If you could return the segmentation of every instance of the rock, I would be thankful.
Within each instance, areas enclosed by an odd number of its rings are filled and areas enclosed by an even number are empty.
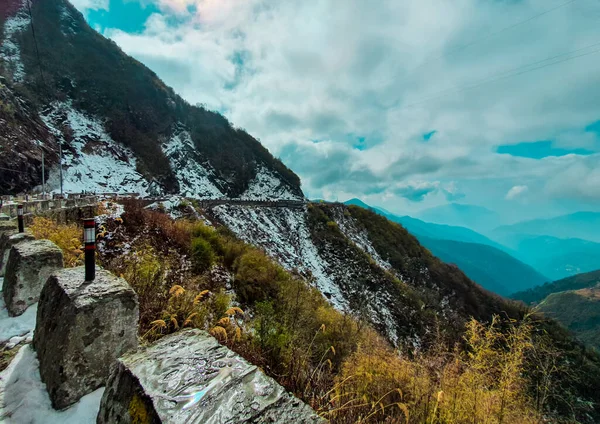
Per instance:
[[[10,219],[11,218],[7,215],[3,213],[0,213],[0,221],[9,221]]]
[[[48,240],[22,241],[12,246],[9,252],[3,285],[3,296],[10,316],[19,316],[31,305],[37,302],[45,282],[51,273],[63,267],[63,253],[55,244]]]
[[[4,276],[9,255],[11,247],[20,242],[25,241],[31,241],[35,239],[33,235],[27,232],[21,233],[8,232],[0,234],[0,277]]]
[[[139,307],[137,295],[124,279],[117,277],[105,270],[97,268],[95,281],[84,282],[84,267],[77,267],[58,271],[51,275],[44,287],[40,297],[33,343],[39,360],[41,379],[46,385],[54,409],[63,409],[78,401],[81,397],[105,385],[111,366],[117,358],[126,352],[137,347],[137,336],[139,313]]]
[[[0,221],[0,234],[1,234],[8,232],[16,232],[18,228],[16,220],[11,220],[7,221]]]
[[[110,375],[101,403],[96,424],[131,424],[140,422],[173,424],[194,423],[214,424],[219,423],[320,423],[324,422],[310,407],[286,392],[283,387],[239,356],[220,344],[203,330],[185,330],[165,337],[153,344],[119,358]]]

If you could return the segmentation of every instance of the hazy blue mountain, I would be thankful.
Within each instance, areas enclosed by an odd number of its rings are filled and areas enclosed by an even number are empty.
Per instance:
[[[501,226],[493,230],[491,234],[494,238],[505,238],[511,234],[521,234],[549,236],[565,239],[576,238],[596,242],[600,242],[600,212],[579,212],[548,219],[538,219],[525,221],[510,225]]]
[[[595,270],[600,268],[600,244],[592,241],[575,238],[562,239],[557,237],[522,234],[506,234],[498,240],[513,250],[517,258],[539,270],[540,272],[554,280],[558,280],[570,276]]]
[[[593,287],[600,283],[600,270],[596,270],[596,271],[580,274],[553,282],[549,282],[539,286],[523,291],[515,293],[509,297],[516,300],[520,300],[527,304],[535,305],[541,302],[548,296],[554,293],[584,289]]]
[[[479,231],[487,231],[497,227],[501,222],[499,214],[484,207],[473,205],[454,203],[444,205],[424,210],[416,214],[416,217],[427,222],[457,226],[467,227]]]

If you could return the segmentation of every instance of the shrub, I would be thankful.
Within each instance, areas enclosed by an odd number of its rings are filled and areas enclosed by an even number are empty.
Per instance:
[[[191,251],[191,256],[195,272],[200,273],[207,271],[211,267],[215,261],[215,255],[212,247],[210,243],[206,240],[202,238],[198,237],[192,240]]]
[[[75,224],[59,224],[54,220],[43,217],[35,216],[32,223],[29,227],[29,229],[36,239],[48,239],[57,245],[63,252],[65,267],[72,267],[82,265],[84,256],[83,251],[83,232],[82,228]]]
[[[278,290],[277,282],[287,278],[285,272],[262,252],[252,248],[236,260],[234,267],[236,269],[234,285],[235,284],[236,293],[242,302],[252,304],[268,299],[276,298]]]

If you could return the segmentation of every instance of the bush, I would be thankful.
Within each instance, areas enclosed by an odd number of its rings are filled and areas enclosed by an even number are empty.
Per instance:
[[[29,229],[36,239],[48,239],[57,245],[63,252],[65,267],[74,267],[83,264],[84,255],[83,250],[83,232],[82,228],[75,224],[59,224],[55,221],[44,217],[35,216],[32,223],[29,227]]]
[[[215,260],[215,254],[211,245],[208,241],[200,237],[197,237],[192,240],[191,251],[191,255],[194,271],[198,273],[202,273],[208,270],[214,264]]]
[[[234,266],[236,270],[235,279],[234,283],[237,295],[243,303],[254,304],[254,303],[277,297],[278,287],[277,282],[287,278],[286,273],[263,253],[254,249],[243,254],[236,262]]]

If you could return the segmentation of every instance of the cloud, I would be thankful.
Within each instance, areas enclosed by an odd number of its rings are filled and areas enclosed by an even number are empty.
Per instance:
[[[520,185],[516,186],[513,186],[507,193],[505,197],[505,199],[509,200],[513,200],[519,197],[520,197],[529,190],[528,186],[524,185]]]
[[[143,0],[153,2],[162,12],[147,19],[145,31],[135,35],[111,29],[103,31],[128,53],[146,63],[191,103],[203,102],[212,109],[224,111],[233,124],[246,129],[303,178],[303,188],[311,198],[325,193],[378,196],[405,208],[407,199],[438,203],[464,197],[465,202],[502,201],[507,186],[541,185],[539,205],[574,196],[581,200],[600,199],[594,185],[596,174],[584,157],[547,156],[537,160],[497,153],[497,146],[514,145],[524,140],[554,140],[549,152],[597,151],[599,141],[593,125],[600,117],[600,73],[589,73],[600,66],[600,54],[592,54],[490,83],[478,84],[492,76],[580,48],[580,54],[593,51],[585,47],[596,43],[598,9],[590,2],[576,2],[492,36],[486,36],[550,8],[546,0],[499,1],[459,0],[423,0],[416,2],[365,2],[361,0],[317,0],[310,2],[281,2],[273,0]],[[443,188],[453,180],[462,187],[460,193]],[[568,177],[568,183],[553,180],[559,173]],[[494,185],[482,183],[493,179],[500,182]],[[475,89],[459,89],[479,84]],[[598,160],[593,153],[586,158]]]

